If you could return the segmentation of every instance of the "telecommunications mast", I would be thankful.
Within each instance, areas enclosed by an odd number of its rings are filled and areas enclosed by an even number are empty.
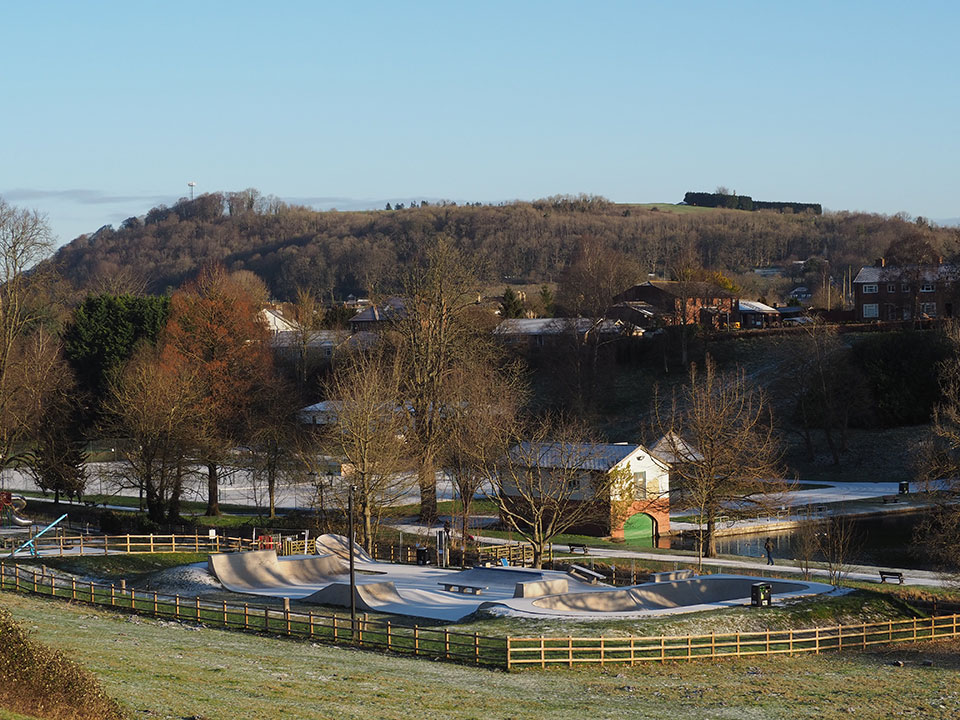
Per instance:
[[[197,184],[195,181],[191,181],[186,184],[190,187],[191,198],[191,202],[194,198],[194,188],[195,188]]]

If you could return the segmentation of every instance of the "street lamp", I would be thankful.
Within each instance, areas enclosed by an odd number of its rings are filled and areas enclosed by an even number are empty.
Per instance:
[[[354,558],[354,499],[355,485],[351,484],[348,491],[348,536],[349,558],[350,596],[351,631],[353,640],[357,639],[356,595],[355,559]]]

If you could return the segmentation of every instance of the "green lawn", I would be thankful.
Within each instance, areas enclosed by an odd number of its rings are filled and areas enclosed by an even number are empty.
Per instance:
[[[99,676],[109,694],[120,700],[135,718],[200,718],[212,720],[296,718],[389,719],[440,717],[450,720],[629,718],[714,719],[855,718],[871,720],[902,715],[942,720],[960,715],[960,642],[895,647],[864,652],[630,667],[620,666],[507,673],[204,628],[113,613],[79,605],[3,593],[0,602],[40,640],[63,651]]]

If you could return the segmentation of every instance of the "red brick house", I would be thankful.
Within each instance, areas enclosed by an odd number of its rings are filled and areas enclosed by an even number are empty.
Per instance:
[[[956,311],[960,286],[960,269],[956,265],[939,263],[934,265],[890,266],[881,257],[874,266],[861,268],[853,282],[855,313],[856,319],[862,321],[903,321],[917,318],[930,319],[953,317]]]
[[[665,325],[700,324],[710,327],[725,327],[739,320],[738,310],[739,298],[733,294],[711,283],[691,281],[687,282],[654,280],[638,284],[613,297],[614,303],[624,303],[641,302],[653,307],[661,320]]]

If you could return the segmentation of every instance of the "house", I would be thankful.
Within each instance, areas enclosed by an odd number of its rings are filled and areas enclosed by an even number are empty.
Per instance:
[[[642,445],[623,443],[608,444],[578,443],[563,445],[556,443],[530,443],[514,449],[514,453],[525,459],[535,459],[536,467],[543,470],[570,468],[571,456],[575,458],[582,501],[597,504],[596,513],[591,513],[591,520],[583,526],[570,529],[601,534],[633,541],[649,541],[654,545],[657,538],[669,531],[669,466]],[[598,474],[614,476],[608,492],[594,498],[589,490],[591,477]],[[512,494],[509,488],[503,488],[507,502]]]
[[[556,348],[572,339],[582,342],[590,339],[611,340],[621,337],[642,335],[643,330],[633,325],[612,319],[570,318],[539,318],[535,319],[509,319],[501,321],[493,331],[494,337],[507,345],[519,350],[535,352],[542,349]]]
[[[657,328],[661,323],[660,316],[664,313],[649,303],[638,301],[623,301],[610,306],[605,313],[606,318],[618,320],[645,330]]]
[[[282,332],[293,332],[298,330],[298,324],[294,321],[286,319],[279,309],[271,308],[265,308],[260,311],[260,319],[264,322],[270,333],[274,336]]]
[[[812,293],[807,286],[797,286],[787,293],[786,298],[788,299],[793,299],[800,303],[809,302],[812,298]]]
[[[406,304],[403,298],[391,297],[381,304],[372,304],[361,310],[349,320],[352,332],[372,331],[392,322],[402,319],[407,316]]]
[[[685,282],[652,280],[636,285],[613,297],[614,303],[633,302],[644,302],[656,308],[667,325],[698,324],[716,328],[725,327],[738,320],[738,298],[733,294],[711,283],[696,281]]]
[[[899,321],[917,318],[932,319],[953,317],[960,287],[960,268],[955,265],[942,263],[921,265],[890,266],[881,257],[874,266],[862,267],[853,281],[855,318],[862,321]]]
[[[758,301],[750,301],[740,299],[738,303],[741,327],[748,329],[765,328],[777,323],[781,318],[780,314],[776,308],[767,305]]]

